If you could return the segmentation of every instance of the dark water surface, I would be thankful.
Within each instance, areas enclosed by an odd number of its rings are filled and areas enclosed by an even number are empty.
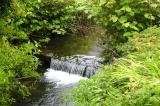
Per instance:
[[[83,33],[78,33],[71,35],[58,36],[58,35],[53,37],[49,43],[44,47],[42,49],[43,53],[47,54],[51,53],[55,56],[66,57],[64,56],[80,55],[84,55],[99,56],[102,50],[102,34],[104,34],[100,32],[99,29],[92,29],[91,31],[86,33],[86,35],[81,34]]]

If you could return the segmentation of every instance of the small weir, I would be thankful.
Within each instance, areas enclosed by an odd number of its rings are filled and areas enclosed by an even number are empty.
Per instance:
[[[99,58],[95,56],[78,55],[77,55],[73,56],[71,56],[63,57],[59,59],[56,59],[52,58],[51,61],[51,66],[50,64],[51,68],[50,66],[51,69],[63,71],[71,74],[76,74],[81,76],[90,78],[92,76],[97,72],[102,65],[103,59]]]

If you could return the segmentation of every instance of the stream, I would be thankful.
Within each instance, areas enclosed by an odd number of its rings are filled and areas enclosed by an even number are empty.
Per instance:
[[[46,69],[46,70],[39,80],[36,83],[33,88],[34,88],[31,92],[32,95],[30,96],[26,99],[22,101],[21,100],[17,102],[14,106],[74,106],[74,104],[71,100],[69,103],[65,101],[63,101],[62,97],[64,97],[68,95],[73,87],[77,86],[78,82],[81,80],[87,80],[92,76],[98,72],[103,65],[103,58],[101,57],[101,53],[103,50],[101,43],[101,33],[94,30],[94,31],[89,32],[85,35],[79,34],[75,35],[63,36],[54,36],[51,40],[42,50],[44,55],[51,57],[51,59],[50,68]]]

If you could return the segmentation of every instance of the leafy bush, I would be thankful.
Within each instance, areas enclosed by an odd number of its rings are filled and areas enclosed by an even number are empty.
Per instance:
[[[159,42],[160,36],[160,28],[158,28],[152,27],[138,34],[135,35],[139,37],[130,38],[129,40],[129,44],[134,44],[133,48],[137,49],[136,50],[135,52],[130,51],[130,53],[126,57],[115,60],[115,62],[111,65],[106,66],[102,68],[103,70],[96,75],[91,78],[90,80],[82,81],[80,83],[73,91],[73,92],[72,96],[77,106],[83,106],[81,105],[88,106],[112,106],[110,105],[117,106],[148,106],[146,105],[155,106],[159,106],[160,104],[160,57],[160,46],[159,48],[160,40]]]
[[[33,55],[38,52],[34,45],[30,43],[25,44],[18,47],[14,47],[8,43],[7,38],[5,37],[3,37],[1,42],[0,45],[0,99],[0,104],[1,106],[5,106],[10,104],[15,101],[13,97],[12,99],[12,95],[13,91],[18,93],[22,95],[23,96],[27,96],[29,93],[27,87],[20,82],[20,79],[34,77],[38,77],[38,73],[34,70],[36,70],[39,63],[37,58],[34,56]],[[35,52],[32,51],[34,50]]]
[[[75,2],[72,0],[66,0],[68,1],[62,0],[34,0],[36,1],[30,0],[23,0],[25,1],[19,0],[12,0],[11,3],[11,5],[9,9],[9,14],[1,19],[1,33],[3,33],[3,35],[12,36],[12,38],[19,39],[27,39],[28,35],[32,35],[34,34],[39,35],[43,35],[44,37],[48,35],[57,34],[63,35],[64,34],[67,32],[73,32],[75,29],[74,24],[75,18],[74,14],[75,6]]]
[[[40,0],[39,2],[33,5],[33,3],[32,1],[29,3],[28,4],[32,10],[32,14],[28,14],[24,23],[24,24],[21,25],[25,27],[27,26],[31,32],[35,32],[39,33],[40,32],[45,35],[51,35],[52,33],[61,34],[63,35],[64,34],[67,32],[73,32],[74,28],[74,24],[75,18],[74,14],[75,10],[75,4],[74,0],[66,0],[68,1],[62,0]]]
[[[129,33],[135,31],[139,32],[145,29],[149,26],[158,25],[160,24],[160,1],[158,0],[106,0],[99,0],[101,1],[93,0],[83,0],[85,1],[79,0],[81,5],[79,8],[82,10],[84,10],[84,12],[89,14],[88,17],[89,18],[94,18],[95,21],[101,26],[103,26],[106,30],[106,34],[113,37],[109,43],[113,42],[113,40],[121,41],[125,41],[127,40],[123,37],[125,36],[129,36]]]
[[[157,0],[148,0],[150,1],[144,0],[109,0],[101,6],[103,7],[99,13],[99,22],[106,28],[108,33],[113,35],[118,38],[122,37],[120,36],[122,35],[127,36],[129,32],[136,31],[140,31],[147,28],[148,26],[155,25],[159,25],[160,20],[160,2]]]

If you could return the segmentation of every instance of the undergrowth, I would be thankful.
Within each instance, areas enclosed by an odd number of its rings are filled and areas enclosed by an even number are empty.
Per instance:
[[[39,63],[38,58],[35,57],[34,54],[38,53],[38,52],[35,46],[29,42],[23,45],[19,46],[13,46],[8,42],[6,37],[2,37],[2,39],[0,43],[0,106],[8,106],[12,103],[16,101],[15,100],[13,97],[13,96],[17,97],[16,96],[20,95],[23,97],[30,95],[29,90],[21,81],[22,80],[26,78],[35,78],[35,79],[40,75],[35,71],[37,68]],[[16,92],[16,95],[13,95],[14,92]],[[34,51],[34,52],[32,51],[33,49]]]

